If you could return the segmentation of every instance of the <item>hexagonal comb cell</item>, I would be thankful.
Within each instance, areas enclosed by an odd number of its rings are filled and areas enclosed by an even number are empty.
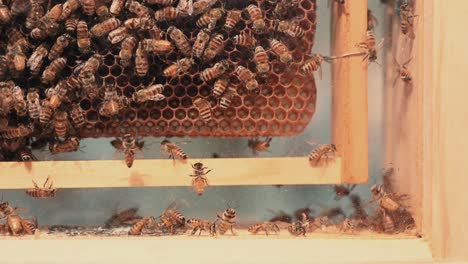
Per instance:
[[[300,0],[295,7],[291,8],[283,19],[295,21],[305,32],[305,36],[297,39],[274,30],[274,21],[278,19],[273,12],[274,6],[266,0],[253,1],[225,1],[225,9],[242,9],[253,2],[263,9],[266,27],[266,32],[274,32],[274,34],[258,34],[254,31],[247,15],[243,13],[240,20],[230,32],[224,28],[225,18],[221,19],[212,31],[211,36],[218,34],[224,35],[224,49],[213,60],[205,61],[195,58],[194,64],[186,70],[171,77],[163,76],[163,72],[168,66],[185,57],[178,48],[164,56],[149,56],[149,70],[147,76],[136,76],[134,63],[127,67],[120,66],[119,51],[120,44],[96,51],[104,56],[103,64],[97,71],[97,79],[103,83],[114,83],[118,93],[131,101],[134,93],[155,84],[163,84],[162,101],[131,102],[117,116],[105,117],[98,114],[103,102],[101,94],[101,99],[82,98],[79,103],[85,114],[86,123],[81,132],[81,137],[111,137],[120,136],[131,131],[135,132],[140,136],[210,136],[233,137],[268,136],[286,136],[301,133],[310,121],[315,111],[316,93],[315,81],[312,75],[302,75],[298,70],[308,58],[314,43],[316,23],[316,0]],[[248,47],[239,45],[233,41],[234,36],[239,35],[241,31],[254,36],[257,44],[263,47],[268,55],[270,70],[264,74],[257,74],[257,65],[253,59],[255,47]],[[219,78],[225,78],[231,87],[236,90],[228,106],[221,107],[219,97],[214,97],[214,83]],[[181,29],[188,38],[192,46],[200,30],[191,20],[165,22],[161,24],[163,30],[169,25],[174,25]],[[229,66],[221,76],[207,81],[201,72],[222,60],[226,60]],[[273,36],[289,49],[293,61],[289,64],[283,62],[281,56],[273,52],[270,43]],[[204,98],[211,106],[211,120],[207,122],[202,119],[200,111],[193,103],[198,98]],[[247,81],[236,70],[239,65],[251,71],[258,85],[258,89],[247,89]],[[68,57],[68,65],[71,71],[77,65],[76,61],[87,59],[72,53]]]

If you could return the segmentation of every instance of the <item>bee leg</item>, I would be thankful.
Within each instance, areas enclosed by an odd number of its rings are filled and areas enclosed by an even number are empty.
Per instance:
[[[199,234],[198,235],[200,236],[203,229],[201,228],[199,228]]]
[[[236,236],[237,235],[234,231],[233,226],[230,227],[232,235]]]
[[[269,236],[268,228],[266,228],[265,231],[266,236]]]
[[[192,235],[194,235],[196,232],[198,228],[199,227],[196,227],[192,229],[191,234]]]

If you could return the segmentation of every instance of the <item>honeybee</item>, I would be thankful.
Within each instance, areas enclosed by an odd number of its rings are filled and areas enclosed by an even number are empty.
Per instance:
[[[135,39],[133,36],[129,36],[125,38],[121,44],[121,48],[119,52],[120,64],[125,67],[129,66],[133,53],[134,48],[135,49],[137,42],[136,37]]]
[[[356,184],[352,184],[354,185],[334,185],[335,200],[338,200],[346,196],[349,196],[356,186]]]
[[[25,125],[22,124],[17,127],[7,127],[1,131],[0,132],[0,138],[9,139],[20,138],[25,137],[29,135],[33,132],[34,128],[33,124]]]
[[[31,1],[31,9],[29,10],[25,21],[25,25],[27,29],[32,29],[38,27],[40,22],[41,17],[43,17],[45,13],[44,9],[42,5],[36,1]],[[2,13],[3,9],[0,9],[0,13]]]
[[[146,76],[148,72],[149,68],[148,54],[146,50],[142,47],[142,42],[140,42],[136,51],[135,58],[135,67],[136,75],[139,76]]]
[[[135,18],[130,18],[124,21],[124,25],[127,29],[132,30],[136,29],[141,30],[150,30],[154,28],[160,29],[155,25],[155,21],[153,18],[149,17],[133,17]]]
[[[386,233],[390,234],[395,233],[395,225],[394,221],[391,216],[392,215],[387,214],[384,212],[383,211],[382,219],[382,223],[383,231]]]
[[[177,11],[179,16],[182,17],[192,16],[193,14],[193,0],[179,0],[178,4],[176,8]]]
[[[286,45],[276,39],[272,39],[271,41],[270,39],[270,46],[273,52],[278,56],[280,61],[283,63],[290,64],[292,61],[292,55],[288,48],[287,49]]]
[[[211,7],[219,0],[200,0],[193,3],[193,15],[195,16],[206,12],[211,9]]]
[[[366,41],[358,44],[358,47],[360,47],[366,50],[366,54],[363,59],[363,61],[367,59],[370,61],[368,62],[373,62],[377,60],[377,52],[383,44],[383,40],[378,44],[376,45],[375,35],[373,31],[367,31],[366,36]]]
[[[38,120],[40,116],[41,107],[40,102],[40,98],[38,93],[36,90],[32,89],[27,93],[27,97],[26,97],[28,105],[28,110],[30,118],[34,120]]]
[[[14,0],[16,1],[11,1],[10,9],[13,16],[17,16],[23,14],[25,14],[31,7],[31,2],[28,0]]]
[[[377,24],[378,26],[378,21],[376,17],[375,17],[370,9],[368,9],[367,14],[367,31],[372,30],[374,29]]]
[[[77,129],[81,128],[85,124],[85,120],[84,113],[82,109],[79,104],[73,104],[70,114],[70,115],[74,128]]]
[[[305,236],[307,231],[309,228],[309,219],[306,213],[302,213],[301,218],[301,219],[296,221],[292,223],[288,226],[288,230],[291,235],[297,236],[301,235]]]
[[[109,11],[110,9],[110,13],[114,16],[119,16],[123,9],[125,4],[125,0],[112,0],[112,1]]]
[[[125,4],[125,8],[127,8],[130,12],[134,14],[138,17],[146,17],[150,15],[150,9],[142,4],[136,1],[132,0],[127,0]]]
[[[169,7],[165,7],[154,12],[154,17],[157,22],[160,22],[174,20],[178,17],[179,13],[176,7],[168,6]]]
[[[76,15],[65,20],[65,27],[67,32],[71,34],[72,32],[76,31],[78,24],[79,21]]]
[[[170,26],[167,31],[167,32],[169,36],[174,42],[177,48],[186,56],[190,56],[191,54],[191,47],[187,37],[186,37],[182,31],[174,26]]]
[[[224,48],[224,39],[223,35],[219,34],[217,34],[210,40],[203,54],[203,60],[205,61],[209,61],[215,58]]]
[[[254,56],[254,60],[256,64],[257,72],[260,76],[267,76],[271,68],[269,62],[269,57],[267,53],[262,46],[257,46],[256,48],[255,46]]]
[[[40,24],[38,26],[39,29],[43,30],[46,34],[51,36],[57,34],[59,30],[59,26],[58,22],[62,13],[63,8],[63,4],[57,4],[51,8],[40,20]]]
[[[21,148],[18,154],[19,161],[28,162],[34,161],[37,160],[35,156],[32,153],[31,148],[25,146]]]
[[[127,102],[125,97],[124,96],[120,96],[118,95],[114,85],[106,84],[105,87],[105,91],[104,100],[102,105],[99,111],[99,114],[103,116],[111,116],[119,114],[119,113],[125,106]]]
[[[308,158],[310,164],[315,163],[315,166],[319,162],[321,158],[325,156],[326,158],[330,157],[327,155],[331,154],[334,155],[337,151],[336,145],[334,144],[313,144],[318,146],[309,153]]]
[[[414,18],[418,16],[414,14],[414,12],[412,8],[411,8],[407,2],[403,1],[402,0],[399,6],[400,14],[400,23],[401,31],[405,36],[409,32],[414,33],[412,32],[413,28]]]
[[[8,69],[8,66],[9,62],[7,56],[1,55],[0,56],[0,80],[4,80],[5,78],[6,73]]]
[[[249,5],[246,9],[249,15],[252,22],[252,27],[253,31],[257,34],[261,34],[265,33],[266,29],[266,24],[264,19],[263,16],[262,10],[257,6],[253,5]]]
[[[11,214],[6,217],[7,221],[7,224],[12,235],[16,236],[22,233],[24,230],[22,226],[22,221],[23,219],[19,216],[15,214]]]
[[[153,52],[159,55],[160,54],[165,54],[171,52],[174,48],[171,43],[170,41],[164,40],[147,39],[143,39],[140,43],[141,43],[143,49],[147,52]]]
[[[233,39],[235,45],[243,46],[249,48],[254,48],[257,42],[254,36],[253,36],[245,31],[241,31],[238,35],[234,36]]]
[[[60,57],[65,49],[69,44],[72,38],[71,37],[69,34],[65,33],[57,38],[57,39],[53,46],[52,46],[48,55],[49,60],[52,61]]]
[[[63,5],[62,12],[59,18],[59,21],[61,21],[65,20],[81,6],[79,5],[81,5],[79,0],[67,0]]]
[[[25,69],[26,63],[27,58],[23,50],[19,45],[16,45],[9,49],[7,55],[9,58],[10,64],[10,68],[12,71],[21,72]]]
[[[313,54],[310,59],[305,62],[300,68],[300,72],[305,75],[313,72],[319,70],[319,75],[321,78],[322,74],[322,70],[321,65],[324,60],[324,57],[318,54]]]
[[[266,236],[268,236],[270,231],[275,232],[273,233],[278,234],[280,231],[280,229],[277,224],[270,222],[262,222],[264,223],[259,223],[252,225],[248,228],[248,232],[253,233],[251,234],[256,234],[262,231],[264,231]]]
[[[58,138],[66,138],[67,135],[69,130],[68,114],[64,111],[57,111],[54,116],[54,123],[53,123],[55,134],[56,134]]]
[[[165,99],[165,97],[162,93],[165,87],[161,84],[152,84],[147,87],[139,90],[133,94],[133,100],[136,102],[141,103],[152,100],[153,101],[159,101]]]
[[[0,22],[4,24],[9,23],[11,21],[12,17],[11,13],[7,6],[2,3],[0,3]]]
[[[233,96],[236,94],[236,90],[235,88],[231,86],[224,92],[220,99],[219,104],[221,109],[224,110],[230,106],[231,105]]]
[[[96,8],[96,4],[95,0],[80,0],[83,11],[83,13],[89,16],[90,16],[94,15]]]
[[[116,44],[124,40],[129,34],[127,30],[127,28],[122,26],[110,32],[108,36],[108,40],[112,43],[110,44]]]
[[[206,45],[207,45],[210,38],[210,30],[205,28],[202,28],[197,35],[196,39],[193,45],[192,52],[192,56],[196,57],[197,58],[201,58],[205,49]]]
[[[91,42],[87,24],[86,21],[79,21],[77,25],[77,44],[79,49],[81,53],[89,53],[91,50]]]
[[[167,209],[161,214],[160,218],[161,222],[160,221],[160,226],[163,232],[165,232],[165,233],[169,231],[170,233],[174,234],[178,228],[184,228],[185,226],[185,218],[181,213],[176,210],[176,206],[174,202],[173,204],[169,205]]]
[[[94,98],[98,96],[99,92],[97,89],[97,85],[95,75],[96,71],[103,62],[104,58],[102,55],[96,54],[87,60],[87,61],[82,67],[78,68],[79,70],[78,78],[80,82],[82,87],[90,98]]]
[[[241,82],[245,84],[246,88],[250,91],[256,90],[258,87],[258,83],[253,73],[247,68],[241,65],[238,65],[235,70],[235,74],[236,73],[238,78]]]
[[[268,152],[268,148],[270,147],[270,143],[272,139],[272,137],[267,137],[266,139],[262,141],[257,138],[253,138],[248,140],[248,147],[253,150],[252,151],[254,155],[258,155],[259,152]]]
[[[216,98],[220,98],[223,94],[227,88],[229,84],[229,80],[226,78],[221,78],[217,80],[216,80],[214,84],[213,92],[213,96]]]
[[[50,181],[50,177],[47,177],[46,181],[44,183],[42,188],[40,188],[34,180],[32,181],[34,185],[34,188],[31,188],[26,190],[26,194],[34,198],[52,198],[56,196],[57,189],[53,187],[53,183],[51,179]]]
[[[54,81],[59,73],[65,68],[66,64],[66,59],[67,58],[61,57],[52,61],[45,69],[41,78],[42,83],[49,83]]]
[[[111,145],[118,150],[122,151],[125,155],[125,162],[127,166],[127,167],[131,168],[133,164],[134,160],[134,155],[137,151],[141,151],[144,145],[144,141],[138,141],[134,135],[130,134],[125,134],[122,138],[118,138],[114,140],[111,141]]]
[[[305,31],[298,24],[291,21],[286,20],[280,21],[277,20],[273,22],[273,27],[275,31],[281,32],[289,36],[296,38],[301,38],[305,35]]]
[[[203,220],[199,219],[191,218],[192,219],[188,219],[186,223],[191,229],[192,227],[191,235],[193,235],[198,231],[199,231],[199,235],[201,235],[201,232],[204,231],[209,231],[210,236],[216,236],[216,226],[214,222],[210,221]]]
[[[50,121],[54,110],[53,109],[47,101],[43,101],[43,105],[41,106],[40,111],[39,120],[41,125],[44,126],[48,125]]]
[[[175,159],[185,160],[189,158],[188,157],[187,155],[180,147],[173,143],[168,140],[163,140],[160,145],[161,151],[165,153],[171,158],[174,160]]]
[[[95,12],[97,16],[100,20],[108,19],[111,15],[108,7],[104,1],[100,0],[96,0],[95,3],[96,3],[95,8]]]
[[[57,142],[52,144],[49,144],[49,150],[51,154],[55,154],[67,152],[73,152],[78,150],[80,145],[80,139],[77,137],[68,137],[65,141],[61,142]]]
[[[164,6],[172,6],[175,2],[175,0],[145,0],[146,3],[151,4],[156,4]]]
[[[185,72],[187,72],[194,63],[193,59],[189,58],[184,58],[177,61],[173,64],[163,70],[163,76],[168,77],[174,77],[179,75]]]
[[[32,75],[38,75],[44,61],[44,58],[48,55],[48,51],[45,45],[41,43],[36,49],[30,57],[27,62],[27,65],[30,69]]]
[[[224,235],[227,231],[229,228],[231,231],[232,235],[237,235],[234,231],[234,225],[237,223],[234,221],[236,217],[236,213],[235,208],[228,207],[221,215],[218,212],[217,217],[217,223],[219,220],[218,231],[221,235]]]
[[[205,122],[209,122],[210,121],[212,117],[211,104],[206,100],[202,98],[198,98],[193,101],[193,105],[198,109],[200,116]]]
[[[412,58],[409,58],[407,61],[400,65],[395,58],[395,64],[397,65],[397,69],[396,70],[398,74],[398,75],[394,82],[394,87],[398,77],[400,79],[406,84],[408,84],[412,82],[412,77],[411,73],[408,69],[407,67],[410,62],[411,62]]]
[[[204,171],[206,170],[204,169],[209,169],[200,162],[196,163],[191,165],[194,170],[194,174],[188,176],[193,177],[192,182],[191,181],[192,188],[196,191],[199,196],[201,196],[204,192],[205,187],[209,186],[206,176],[211,170]]]
[[[16,112],[19,116],[23,116],[27,115],[27,104],[24,98],[24,94],[22,90],[19,86],[15,86],[13,89],[13,91],[12,95],[14,104],[14,108]]]
[[[138,208],[130,208],[114,214],[106,221],[104,226],[107,228],[117,227],[121,226],[132,225],[132,226],[142,219],[142,217],[137,215]]]
[[[291,9],[297,6],[300,1],[298,0],[279,0],[276,4],[274,9],[273,11],[273,15],[277,18],[284,18],[290,11],[291,13]]]
[[[146,217],[144,218],[143,218],[134,224],[131,229],[130,229],[128,234],[131,235],[139,235],[141,234],[143,229],[156,223],[156,219],[153,217]]]
[[[101,37],[107,34],[116,29],[121,25],[121,21],[118,19],[113,17],[108,19],[93,26],[90,30],[91,36],[96,37]]]
[[[234,29],[234,28],[240,20],[241,18],[242,11],[234,9],[227,11],[226,19],[225,22],[224,26],[225,30],[230,31]]]
[[[207,82],[211,80],[215,79],[219,77],[226,72],[226,71],[229,67],[229,62],[225,60],[224,60],[217,62],[213,67],[207,68],[200,73],[200,77],[203,81]]]
[[[213,29],[215,26],[218,20],[222,18],[225,14],[225,10],[221,8],[214,8],[205,13],[197,20],[196,25],[196,26],[201,27],[208,27],[208,29]]]
[[[368,202],[370,203],[378,201],[380,208],[386,212],[394,212],[404,207],[399,203],[409,197],[406,195],[398,195],[394,193],[387,193],[382,185],[373,185],[371,188],[372,199]]]

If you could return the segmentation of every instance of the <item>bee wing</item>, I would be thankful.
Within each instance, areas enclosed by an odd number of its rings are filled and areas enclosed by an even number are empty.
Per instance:
[[[110,143],[115,149],[119,150],[123,150],[123,143],[121,139],[115,139],[110,142]]]

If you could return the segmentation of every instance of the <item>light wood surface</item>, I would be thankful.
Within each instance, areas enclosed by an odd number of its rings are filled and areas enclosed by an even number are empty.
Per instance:
[[[361,55],[337,60],[332,63],[332,142],[337,145],[338,155],[343,158],[342,177],[343,182],[365,182],[368,178],[368,113],[367,90],[367,63]],[[365,41],[367,20],[367,0],[359,1],[345,1],[344,6],[337,1],[331,1],[332,19],[332,45],[331,50],[333,56],[363,51],[356,46],[361,42]]]
[[[28,163],[10,162],[0,163],[0,189],[32,188],[32,178],[40,185],[49,175],[57,188],[75,188],[153,186],[190,186],[192,178],[188,176],[194,172],[190,164],[199,160],[191,160],[185,163],[177,161],[158,159],[160,160],[136,160],[131,169],[127,168],[122,160],[71,161],[45,161]],[[340,183],[341,178],[341,158],[325,159],[316,166],[310,166],[307,157],[291,157],[289,158],[244,158],[222,159],[203,159],[203,164],[212,170],[207,176],[210,185],[235,185],[322,184]]]
[[[170,238],[143,238],[139,237],[122,239],[117,238],[109,239],[91,238],[51,240],[0,240],[0,246],[2,250],[2,263],[49,263],[85,264],[92,263],[174,263],[233,264],[266,263],[270,264],[281,263],[292,263],[296,264],[307,263],[431,263],[430,251],[425,241],[414,239],[342,239],[335,237],[319,239],[296,238],[284,239],[271,236],[267,238],[262,236],[250,237],[241,236],[235,237],[225,236],[217,239],[207,237],[185,238],[176,237]]]

